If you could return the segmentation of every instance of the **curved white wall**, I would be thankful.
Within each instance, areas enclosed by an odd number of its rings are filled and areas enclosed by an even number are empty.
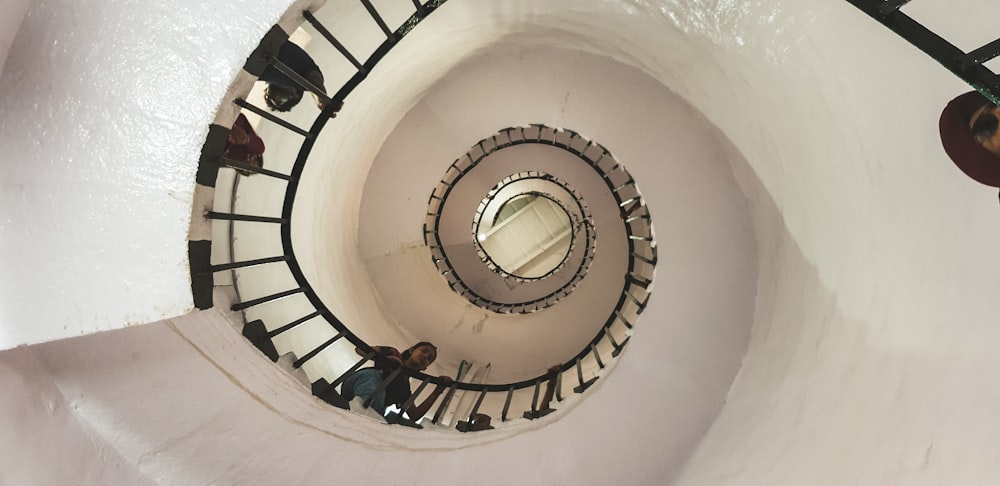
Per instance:
[[[465,47],[436,56],[416,87],[492,42],[483,36],[537,31],[577,39],[577,47],[634,65],[691,103],[733,142],[717,141],[751,202],[761,272],[749,350],[724,407],[703,439],[724,379],[708,384],[690,381],[664,357],[687,357],[719,377],[738,364],[740,343],[715,370],[716,357],[700,346],[731,321],[722,315],[703,335],[669,340],[671,299],[702,298],[707,289],[694,261],[682,288],[657,288],[656,299],[619,367],[570,414],[554,415],[546,427],[501,441],[430,453],[361,442],[295,419],[303,414],[371,437],[384,432],[420,444],[435,437],[364,424],[292,391],[286,377],[239,370],[268,364],[239,342],[220,313],[197,314],[175,322],[6,351],[0,355],[4,380],[19,391],[4,395],[2,453],[23,459],[3,473],[20,483],[56,481],[193,483],[310,482],[321,479],[452,484],[489,476],[498,482],[663,484],[682,469],[679,484],[996,484],[998,384],[989,371],[998,365],[993,346],[999,291],[995,193],[963,178],[938,147],[935,125],[940,106],[966,88],[937,65],[840,0],[604,2],[472,2],[453,0],[414,33],[413,45],[442,28]],[[245,31],[264,32],[284,6],[236,2],[205,8],[135,3],[86,11],[70,2],[40,2],[29,9],[0,79],[4,157],[15,175],[3,181],[4,294],[3,327],[7,346],[113,327],[182,311],[187,304],[183,249],[190,195],[173,202],[167,190],[190,191],[194,160],[212,109],[252,45]],[[354,161],[371,161],[393,120],[357,115],[355,143],[339,144]],[[927,18],[951,18],[954,11],[971,13],[965,25],[990,30],[996,7],[987,0],[967,0],[961,7],[920,5]],[[372,81],[345,108],[402,115],[418,95],[379,101]],[[386,59],[386,79],[408,68],[406,59]],[[670,205],[639,179],[653,209]],[[141,82],[105,74],[134,75],[138,65],[152,78]],[[356,223],[331,241],[350,246]],[[146,114],[146,106],[171,115],[172,124]],[[705,241],[728,243],[714,226]],[[752,268],[731,274],[738,288]],[[197,336],[198,330],[217,330],[218,340]],[[210,36],[221,51],[199,49]],[[708,404],[693,423],[684,414]],[[117,49],[135,58],[100,57]],[[351,166],[350,177],[361,178],[367,168]],[[271,405],[299,403],[294,413]],[[639,178],[649,169],[628,165]],[[273,461],[254,453],[271,449]],[[656,222],[661,242],[668,228]],[[59,278],[61,296],[49,290]]]
[[[993,348],[1000,282],[996,277],[998,225],[995,191],[965,178],[944,154],[937,137],[937,117],[947,100],[969,89],[931,60],[843,2],[785,2],[777,18],[785,28],[768,36],[786,45],[774,64],[739,51],[713,50],[711,61],[719,75],[708,83],[720,92],[691,93],[689,99],[719,125],[742,151],[767,191],[752,195],[753,205],[766,214],[776,207],[781,219],[757,218],[761,271],[754,332],[744,365],[721,414],[682,477],[681,484],[993,484],[1000,479],[991,459],[996,455],[998,383],[988,371],[998,364]],[[995,32],[985,19],[997,13],[992,2],[970,1],[954,5],[942,2],[914,2],[914,14],[934,25],[946,18],[966,32]],[[944,29],[945,37],[965,39],[957,29]],[[764,8],[748,11],[750,20],[767,14]],[[760,34],[749,22],[740,30]]]
[[[186,241],[194,198],[194,178],[200,151],[220,100],[256,44],[247,40],[261,37],[287,8],[289,1],[232,2],[210,7],[198,2],[181,2],[165,7],[142,3],[95,5],[59,0],[32,2],[14,39],[0,79],[0,112],[4,118],[0,136],[4,175],[0,184],[0,236],[4,255],[0,283],[0,349],[160,320],[192,310]],[[12,5],[10,15],[17,17],[18,5]]]

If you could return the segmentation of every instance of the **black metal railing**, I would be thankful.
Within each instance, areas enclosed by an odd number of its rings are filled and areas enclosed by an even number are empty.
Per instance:
[[[555,147],[573,155],[601,177],[620,209],[625,225],[625,236],[629,242],[630,255],[645,255],[645,261],[630,256],[627,274],[638,274],[651,281],[656,261],[655,243],[653,239],[648,209],[643,204],[633,178],[606,148],[574,131],[549,127],[542,124],[534,124],[526,127],[509,127],[488,138],[481,140],[468,152],[454,161],[428,199],[428,210],[425,217],[424,232],[425,244],[430,248],[433,260],[440,273],[446,278],[451,288],[477,306],[499,313],[530,313],[549,307],[570,294],[586,274],[594,257],[594,233],[592,223],[584,224],[584,255],[575,271],[562,286],[534,299],[518,303],[498,302],[479,294],[465,282],[450,261],[438,231],[445,202],[452,191],[464,178],[490,155],[507,148],[527,144],[540,144]],[[576,196],[577,209],[590,222],[589,208]],[[646,241],[640,248],[636,250],[636,241]]]
[[[1000,104],[1000,78],[983,64],[1000,56],[1000,38],[970,51],[966,52],[900,10],[911,0],[846,0],[850,3],[906,40],[934,59],[996,104]],[[992,15],[997,12],[987,12]]]
[[[259,168],[221,157],[228,128],[213,126],[206,141],[199,169],[199,182],[214,187],[219,167],[237,168],[268,177],[285,186],[279,214],[243,214],[236,212],[236,195],[242,175],[235,175],[229,211],[209,211],[204,216],[228,228],[229,262],[197,266],[192,256],[193,288],[204,284],[206,277],[218,272],[232,272],[238,302],[231,307],[244,315],[243,335],[274,362],[281,358],[276,341],[321,321],[330,329],[326,336],[296,349],[293,368],[300,368],[325,353],[337,353],[338,358],[359,348],[365,355],[338,374],[313,381],[312,394],[333,405],[348,409],[348,403],[337,393],[337,387],[353,372],[368,364],[391,365],[390,361],[357,336],[324,304],[303,273],[292,244],[291,221],[299,182],[314,143],[340,104],[373,70],[381,59],[426,17],[446,1],[413,2],[415,10],[396,30],[391,30],[375,7],[369,1],[361,1],[387,38],[361,62],[310,12],[302,13],[307,22],[354,67],[355,73],[331,95],[323,94],[324,106],[312,125],[306,130],[239,97],[233,103],[282,129],[303,137],[297,156],[288,174]],[[548,133],[538,128],[535,143],[548,136],[547,142],[574,153],[601,174],[618,203],[626,227],[629,254],[628,269],[618,302],[595,337],[576,355],[553,372],[515,383],[482,384],[457,381],[447,384],[447,391],[437,404],[431,423],[442,423],[447,411],[456,414],[458,430],[466,431],[481,430],[482,416],[499,417],[503,421],[541,416],[538,397],[541,388],[551,382],[556,402],[564,400],[563,385],[567,379],[575,393],[582,393],[598,379],[597,373],[628,344],[634,323],[647,304],[657,256],[649,214],[631,177],[606,149],[571,132],[555,130]],[[236,260],[233,244],[243,225],[255,225],[255,231],[277,231],[283,254]],[[274,27],[248,60],[244,70],[258,77],[268,65],[277,63],[276,54],[289,35]],[[268,283],[277,288],[273,292],[245,299],[239,293],[239,279],[261,268],[288,270],[287,283],[279,279]],[[442,379],[400,367],[388,380],[413,379],[420,383],[403,409],[425,394],[426,385],[446,384]],[[474,404],[468,414],[452,405],[460,394],[475,393]],[[398,414],[386,416],[388,422],[420,427]],[[300,76],[289,77],[305,90],[319,89]],[[274,315],[274,302],[282,302],[281,318]],[[510,414],[512,407],[520,408],[525,414]]]

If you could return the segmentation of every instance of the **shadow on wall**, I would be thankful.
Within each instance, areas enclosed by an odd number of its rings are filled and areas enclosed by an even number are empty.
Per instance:
[[[739,182],[749,196],[757,233],[760,264],[754,323],[746,354],[722,409],[673,484],[681,485],[758,484],[814,484],[818,471],[823,471],[826,484],[879,484],[889,477],[900,484],[927,478],[920,470],[934,457],[934,443],[914,437],[907,424],[917,415],[935,412],[935,396],[963,397],[952,401],[976,400],[958,379],[930,391],[906,375],[941,376],[941,363],[902,348],[878,345],[891,320],[891,309],[885,311],[884,320],[866,320],[846,314],[836,293],[824,284],[817,266],[803,252],[774,201],[750,167],[744,163],[734,167]],[[887,444],[894,439],[915,441],[911,454],[893,449],[891,461],[896,469],[891,474],[877,452],[865,447],[845,447],[845,443]],[[873,306],[884,300],[892,300],[892,283],[885,283],[883,295],[871,295]],[[931,327],[945,326],[936,320]]]

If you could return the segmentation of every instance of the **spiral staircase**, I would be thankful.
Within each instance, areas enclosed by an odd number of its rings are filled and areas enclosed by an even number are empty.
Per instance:
[[[610,484],[995,483],[993,337],[995,202],[955,172],[925,125],[964,83],[845,2],[451,2],[257,2],[90,5],[55,0],[21,5],[2,77],[3,144],[10,164],[3,232],[15,258],[5,261],[2,376],[5,467],[0,479],[18,484],[252,484],[330,480],[430,484]],[[571,256],[551,273],[567,280],[510,301],[481,290],[542,288],[497,270],[477,250],[471,223],[504,184],[523,179],[560,182],[580,205]],[[442,351],[434,369],[408,377],[419,387],[473,367],[419,431],[338,403],[335,385],[351,369],[379,359],[369,346],[433,340]],[[288,35],[321,60],[331,100],[346,102],[336,119],[306,104],[278,117],[261,109],[259,73]],[[995,43],[957,39],[955,32],[988,30],[991,4],[975,1],[945,8],[925,0],[859,7],[900,24],[903,13],[925,23],[957,13],[973,28],[934,27],[976,60],[962,72],[983,74]],[[268,147],[265,170],[245,178],[217,155],[239,110],[250,113]],[[555,413],[540,418],[536,405],[548,366],[561,362]],[[463,434],[457,426],[479,412],[492,415],[496,429]],[[450,221],[437,200],[468,204],[468,215]],[[458,254],[434,234],[466,234]],[[467,279],[467,265],[497,280],[495,285]],[[910,91],[906,106],[886,92],[905,83]],[[968,81],[991,93],[990,76]]]

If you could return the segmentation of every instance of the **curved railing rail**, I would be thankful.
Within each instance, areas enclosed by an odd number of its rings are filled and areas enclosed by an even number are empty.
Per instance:
[[[424,241],[431,251],[433,262],[453,290],[477,306],[499,313],[531,313],[553,305],[568,295],[585,276],[595,255],[594,250],[595,233],[591,222],[584,225],[584,256],[574,273],[565,284],[547,294],[527,301],[514,303],[497,302],[474,291],[461,277],[448,257],[437,230],[441,220],[444,203],[453,189],[458,185],[466,174],[473,170],[491,154],[509,147],[530,144],[541,144],[555,147],[575,155],[598,173],[608,185],[618,204],[622,202],[620,195],[630,187],[638,195],[634,182],[621,165],[615,162],[607,167],[623,174],[625,183],[617,187],[616,175],[602,169],[597,161],[605,159],[614,160],[609,151],[599,144],[584,138],[574,131],[557,129],[540,124],[534,124],[526,127],[509,127],[499,131],[496,135],[476,143],[475,150],[465,154],[454,161],[429,197],[424,226]],[[589,208],[576,196],[577,211],[584,216],[585,222],[592,221]],[[648,280],[652,280],[652,268],[646,274],[643,267],[638,269]],[[652,256],[656,250],[650,250]]]
[[[372,362],[386,367],[392,363],[352,332],[321,300],[304,275],[292,245],[291,222],[297,188],[314,142],[344,98],[358,86],[392,47],[446,0],[414,1],[414,12],[395,30],[391,30],[369,0],[360,0],[387,38],[361,63],[311,12],[303,12],[304,18],[357,69],[355,74],[334,93],[328,96],[276,59],[276,53],[289,35],[274,27],[247,61],[246,71],[258,77],[269,63],[307,90],[316,90],[325,107],[310,128],[304,129],[240,98],[233,103],[304,139],[289,174],[257,167],[222,157],[229,128],[213,125],[204,146],[199,169],[199,182],[213,180],[220,167],[234,168],[267,177],[286,185],[279,214],[243,214],[236,212],[234,195],[228,212],[208,211],[205,217],[227,227],[230,246],[244,225],[265,226],[280,233],[282,254],[236,261],[231,251],[228,263],[209,264],[192,253],[191,262],[194,292],[204,294],[205,277],[218,272],[232,272],[236,288],[243,273],[283,263],[294,283],[265,295],[238,301],[231,309],[245,313],[243,335],[274,362],[280,359],[275,340],[322,318],[336,332],[321,343],[308,344],[305,348],[292,350],[295,370],[336,346],[360,350],[365,355],[337,375],[314,380],[311,393],[333,405],[349,409],[348,403],[337,393],[337,388],[352,372]],[[397,379],[418,379],[419,385],[402,410],[420,398],[428,383],[448,386],[430,422],[443,425],[451,414],[460,421],[453,425],[461,431],[482,430],[481,416],[498,417],[505,422],[512,419],[511,410],[523,410],[522,417],[530,419],[543,415],[542,383],[552,390],[555,401],[563,400],[563,380],[576,380],[573,391],[580,394],[597,380],[597,372],[606,366],[604,359],[616,357],[628,343],[634,323],[647,304],[657,257],[650,216],[632,180],[603,147],[570,134],[567,143],[560,142],[555,134],[552,141],[574,149],[600,172],[616,200],[628,232],[628,270],[615,310],[608,316],[600,331],[578,354],[554,371],[515,383],[482,384],[459,381],[450,382],[401,367],[384,381],[383,386]],[[298,301],[296,307],[308,309],[288,320],[265,313],[274,302],[305,297],[307,306]],[[385,417],[388,422],[421,427],[398,413],[391,413]],[[283,325],[265,325],[265,320],[282,319]],[[234,175],[234,194],[243,175]]]

